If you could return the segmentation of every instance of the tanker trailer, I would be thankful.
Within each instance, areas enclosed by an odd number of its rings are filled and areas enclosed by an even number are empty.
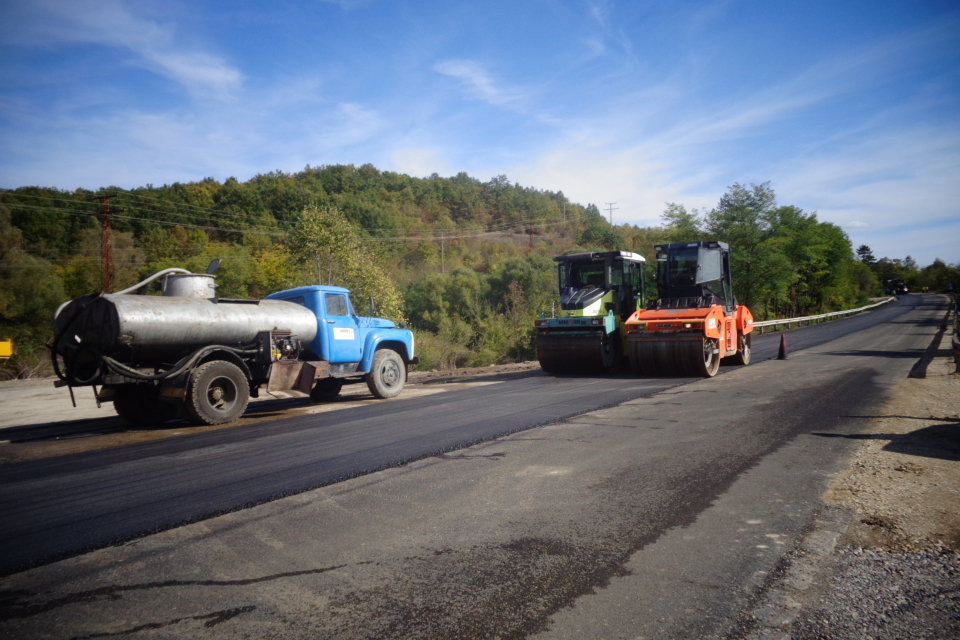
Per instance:
[[[415,363],[412,334],[386,320],[353,316],[346,288],[314,286],[291,290],[298,295],[260,300],[216,298],[212,263],[208,274],[192,274],[181,269],[163,271],[127,290],[115,294],[95,293],[75,299],[58,308],[54,324],[53,362],[60,386],[92,386],[98,402],[113,401],[117,413],[132,423],[142,425],[163,423],[181,414],[195,424],[213,425],[231,422],[243,414],[251,397],[258,397],[261,387],[276,398],[310,394],[314,399],[333,399],[346,382],[366,382],[376,397],[392,397],[402,390],[408,364]],[[163,275],[163,296],[129,295],[134,290]],[[306,304],[306,300],[325,302],[331,293],[346,318],[331,316],[323,304]],[[328,328],[337,322],[354,324],[356,331],[342,330],[332,337]],[[330,337],[338,342],[337,349],[329,348]],[[348,343],[357,348],[343,348]]]

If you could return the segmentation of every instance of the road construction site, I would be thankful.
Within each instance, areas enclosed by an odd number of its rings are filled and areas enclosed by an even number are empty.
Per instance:
[[[239,423],[201,428],[172,422],[159,429],[130,429],[80,395],[76,411],[61,390],[18,382],[0,386],[8,442],[0,445],[0,516],[5,521],[0,631],[11,637],[139,637],[522,638],[727,638],[902,637],[903,628],[929,638],[958,635],[957,539],[958,377],[950,373],[945,297],[914,296],[861,316],[786,332],[790,358],[776,361],[780,335],[755,336],[750,367],[724,367],[714,379],[550,376],[534,365],[413,378],[401,397],[375,403],[362,385],[330,405],[272,401],[256,403]],[[891,595],[865,600],[864,585]]]

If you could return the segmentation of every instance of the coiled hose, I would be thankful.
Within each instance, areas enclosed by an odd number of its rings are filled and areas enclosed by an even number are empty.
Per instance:
[[[146,374],[127,366],[108,356],[102,355],[101,360],[113,373],[143,381],[153,381],[162,380],[180,375],[191,368],[202,357],[203,353],[209,350],[224,350],[239,355],[253,355],[258,353],[259,349],[251,349],[252,345],[239,348],[235,348],[222,345],[209,345],[201,348],[183,358],[166,371],[155,374]]]

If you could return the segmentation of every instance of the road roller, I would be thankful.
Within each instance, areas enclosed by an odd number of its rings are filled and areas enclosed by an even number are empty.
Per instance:
[[[640,255],[625,251],[610,251],[573,254],[555,257],[558,267],[558,286],[560,297],[560,312],[550,319],[544,314],[535,321],[538,359],[543,370],[550,373],[607,373],[619,367],[623,357],[624,321],[643,304],[643,270],[645,259]]]
[[[658,299],[651,301],[646,309],[635,311],[625,322],[626,351],[631,368],[637,375],[658,376],[692,376],[713,377],[717,372],[723,359],[725,364],[746,365],[750,363],[753,316],[746,306],[738,304],[732,290],[729,244],[717,241],[656,245]]]

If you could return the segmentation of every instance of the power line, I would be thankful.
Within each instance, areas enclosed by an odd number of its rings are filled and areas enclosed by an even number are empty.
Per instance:
[[[508,226],[502,226],[498,225],[490,229],[474,232],[449,233],[449,231],[439,232],[443,236],[403,236],[389,237],[371,236],[358,238],[362,241],[384,242],[389,241],[440,241],[444,239],[461,239],[477,237],[498,233],[504,233],[527,226],[544,227],[562,225],[562,221],[553,223],[513,223]],[[113,214],[114,218],[129,220],[133,220],[170,227],[183,227],[237,233],[269,236],[274,237],[288,237],[290,233],[258,231],[250,229],[229,228],[165,221],[125,215]],[[93,217],[99,215],[95,212],[57,207],[46,207],[30,205],[16,204],[17,207],[33,210],[48,211],[65,215],[72,215],[80,217]]]
[[[612,215],[613,211],[620,209],[618,207],[616,208],[612,206],[618,203],[614,202],[611,202],[613,203],[605,203],[608,205],[607,209],[609,213],[609,221],[612,226]]]
[[[264,224],[253,214],[241,214],[211,209],[203,207],[132,194],[128,196],[120,195],[119,198],[130,197],[149,201],[162,203],[168,206],[186,208],[214,215],[220,215],[232,217],[256,227],[271,228],[269,224]],[[514,221],[507,221],[484,227],[468,227],[460,229],[461,233],[475,231],[482,234],[497,231],[503,231],[522,228],[536,221],[538,217],[529,217]],[[138,210],[143,212],[186,217],[186,218],[204,220],[204,217],[176,211],[167,211],[141,208],[137,203]],[[75,199],[65,198],[55,198],[47,196],[38,196],[30,194],[11,193],[1,195],[8,195],[12,197],[23,197],[52,200],[60,202],[78,203]],[[396,232],[397,228],[368,228],[358,227],[358,229],[367,232]],[[447,230],[425,230],[422,235],[446,236],[451,232]],[[273,217],[277,225],[296,226],[296,222],[277,219],[271,211],[267,210],[268,214]],[[7,202],[11,206],[29,206],[15,203]],[[563,215],[565,219],[565,202]]]
[[[177,216],[198,220],[204,220],[209,219],[208,217],[193,215],[186,213],[174,211],[166,211],[142,208],[138,204],[138,211],[149,213]],[[85,203],[73,199],[63,198],[56,198],[45,196],[38,196],[26,194],[21,194],[17,197],[25,197],[37,199],[52,200],[58,202],[63,202],[81,205]],[[2,203],[12,207],[28,207],[29,205],[5,201]],[[259,223],[247,223],[257,227],[261,227],[270,228],[270,224]],[[283,224],[292,225],[295,223],[277,220],[277,224]]]
[[[115,215],[115,218],[140,221],[165,226],[174,227],[178,226],[206,230],[213,230],[226,232],[247,233],[257,235],[263,235],[285,237],[290,234],[284,233],[275,233],[245,229],[241,229],[217,227],[205,225],[198,225],[150,219],[133,216]],[[17,207],[26,209],[46,211],[67,215],[72,215],[80,217],[93,217],[98,213],[72,209],[49,207],[44,207],[18,204]]]

